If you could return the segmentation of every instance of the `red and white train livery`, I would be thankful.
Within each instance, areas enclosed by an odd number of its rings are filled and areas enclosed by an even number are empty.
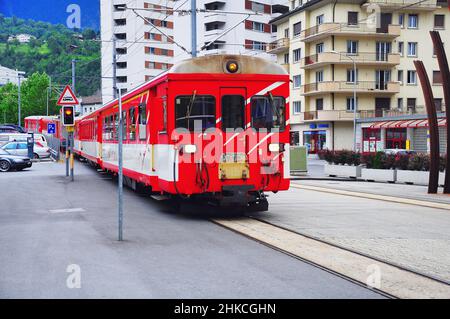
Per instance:
[[[140,185],[148,186],[151,192],[172,195],[177,198],[197,197],[222,206],[245,206],[260,210],[267,210],[268,204],[264,192],[276,192],[289,189],[289,76],[281,66],[256,57],[228,55],[216,55],[182,61],[163,74],[124,95],[122,99],[123,157],[125,181],[134,188]],[[113,100],[98,110],[77,120],[75,132],[75,152],[104,169],[114,172],[118,172],[118,136],[119,128],[118,100]]]

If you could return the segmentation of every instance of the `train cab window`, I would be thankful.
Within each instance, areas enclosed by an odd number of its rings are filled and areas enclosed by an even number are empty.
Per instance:
[[[139,106],[139,139],[141,140],[145,140],[147,136],[147,129],[146,131],[147,122],[146,105],[143,103],[142,102]]]
[[[136,140],[136,109],[135,107],[131,107],[129,111],[129,140],[132,141]]]
[[[256,129],[266,129],[269,131],[274,131],[276,130],[283,131],[285,127],[285,98],[277,96],[276,97],[266,96],[256,96],[251,99],[251,105],[252,127]]]
[[[245,98],[240,95],[227,95],[222,97],[222,129],[225,133],[228,130],[234,130],[240,128],[245,129]]]
[[[194,94],[191,96],[178,96],[175,100],[175,122],[176,128],[184,128],[194,132],[194,129],[200,131],[215,127],[216,117],[216,104],[214,96],[203,96]]]

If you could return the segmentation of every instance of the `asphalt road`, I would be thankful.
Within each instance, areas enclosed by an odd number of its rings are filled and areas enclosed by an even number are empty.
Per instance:
[[[52,163],[38,163],[27,171],[0,174],[0,184],[2,204],[0,208],[0,298],[382,298],[379,294],[335,275],[277,251],[214,224],[204,217],[195,218],[191,215],[172,214],[167,203],[162,203],[125,189],[125,242],[119,243],[117,239],[117,208],[116,185],[109,176],[100,174],[86,165],[77,163],[75,183],[70,183],[64,176],[64,165]]]

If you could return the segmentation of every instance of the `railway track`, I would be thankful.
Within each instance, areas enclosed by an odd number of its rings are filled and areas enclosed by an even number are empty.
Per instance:
[[[211,218],[212,222],[293,257],[325,270],[359,285],[375,291],[389,298],[418,299],[450,298],[450,284],[440,279],[409,269],[388,261],[379,259],[317,238],[288,229],[254,217],[249,216],[244,218],[224,219]]]

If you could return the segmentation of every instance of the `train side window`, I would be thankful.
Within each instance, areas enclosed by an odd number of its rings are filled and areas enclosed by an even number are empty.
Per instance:
[[[104,141],[108,140],[108,127],[109,123],[108,121],[108,117],[104,117],[103,124],[102,137]]]
[[[113,140],[118,141],[118,136],[119,122],[119,118],[117,113],[115,113],[113,117],[114,129],[114,136]]]
[[[128,112],[124,111],[122,113],[122,140],[127,140],[127,113]]]
[[[129,140],[132,141],[136,140],[136,109],[135,107],[131,107],[129,111],[129,133]]]
[[[264,96],[256,96],[251,99],[251,105],[252,127],[258,129],[266,129],[269,131],[276,131],[274,130],[284,131],[285,125],[285,98],[277,96],[276,97]]]
[[[190,131],[198,130],[199,129],[203,131],[209,128],[214,128],[216,119],[216,102],[214,96],[198,95],[194,94],[190,96],[178,96],[175,100],[175,114],[176,128],[184,128]]]
[[[240,128],[245,129],[245,98],[240,95],[226,95],[222,97],[222,129],[225,133],[228,130],[234,130]]]
[[[147,137],[147,132],[146,128],[147,122],[146,105],[144,103],[140,103],[142,104],[139,104],[139,139],[141,140],[145,140]]]

